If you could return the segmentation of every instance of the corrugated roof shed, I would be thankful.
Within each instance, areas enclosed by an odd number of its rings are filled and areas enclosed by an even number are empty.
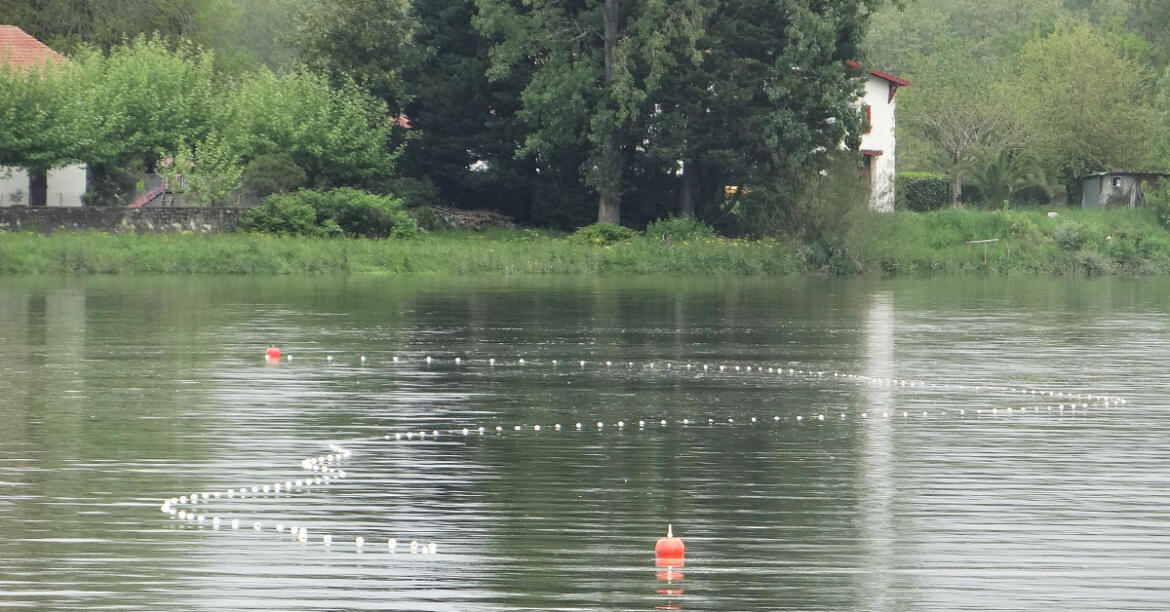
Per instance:
[[[56,64],[65,58],[16,26],[10,25],[0,25],[0,64],[7,64],[11,69],[40,68],[44,66],[46,62]]]

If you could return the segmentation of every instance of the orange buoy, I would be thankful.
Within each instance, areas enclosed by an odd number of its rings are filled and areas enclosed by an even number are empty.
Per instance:
[[[274,346],[270,346],[266,351],[266,357],[269,359],[278,360],[281,355],[280,349]]]
[[[659,567],[682,567],[684,564],[684,557],[685,547],[681,539],[674,537],[672,531],[672,525],[668,524],[668,531],[666,536],[657,540],[655,547],[655,564]]]

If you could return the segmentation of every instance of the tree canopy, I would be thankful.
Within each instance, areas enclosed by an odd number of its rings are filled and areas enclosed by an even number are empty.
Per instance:
[[[846,68],[846,59],[907,77],[916,84],[898,95],[899,168],[949,175],[956,204],[977,173],[1013,174],[1012,191],[1038,176],[1076,190],[1076,176],[1090,171],[1170,167],[1170,38],[1170,4],[1159,0],[629,0],[163,0],[0,0],[0,15],[70,57],[70,65],[54,77],[0,75],[0,162],[38,167],[85,160],[97,178],[150,170],[161,159],[186,159],[203,172],[209,194],[237,184],[244,168],[261,157],[253,176],[271,167],[311,187],[351,186],[399,194],[408,202],[493,208],[530,223],[569,228],[597,220],[639,225],[670,215],[695,216],[724,228],[759,231],[763,218],[789,218],[821,169],[854,163],[830,160],[842,144],[855,149],[862,126],[857,104],[863,72]],[[1016,172],[1019,159],[1040,164],[1042,172]]]

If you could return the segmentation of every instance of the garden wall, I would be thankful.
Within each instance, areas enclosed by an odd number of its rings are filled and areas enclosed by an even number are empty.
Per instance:
[[[113,233],[129,232],[148,233],[168,233],[184,231],[204,233],[215,233],[233,230],[247,208],[206,208],[194,207],[160,208],[93,207],[69,208],[50,207],[42,208],[17,207],[0,208],[0,231],[29,231],[43,233],[50,233],[57,230],[94,230]]]

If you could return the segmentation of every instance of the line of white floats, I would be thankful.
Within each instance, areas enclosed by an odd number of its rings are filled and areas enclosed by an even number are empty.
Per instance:
[[[451,429],[414,430],[382,435],[381,440],[393,441],[432,440],[445,436],[472,436],[527,431],[564,431],[603,430],[608,428],[644,430],[649,427],[665,428],[672,425],[684,427],[779,423],[787,421],[788,417],[776,415],[770,417],[726,418],[705,418],[616,420],[612,422],[598,421],[591,423],[576,422],[569,424],[555,423],[551,425],[532,424],[514,425],[477,425]],[[1019,415],[1049,413],[1072,413],[1089,409],[1092,404],[1085,403],[1073,404],[1064,404],[978,409],[952,409],[936,411],[883,411],[879,413],[861,412],[857,416],[864,420],[875,419],[906,418],[954,415],[962,416],[977,415]],[[844,412],[837,414],[818,413],[807,415],[794,415],[790,420],[797,423],[847,420],[850,415]]]
[[[1023,387],[937,383],[908,379],[869,376],[845,372],[804,369],[774,365],[711,363],[676,363],[668,361],[657,361],[567,360],[531,361],[521,358],[506,360],[491,358],[436,357],[426,356],[412,359],[393,355],[388,364],[396,365],[418,362],[428,366],[439,365],[505,367],[541,366],[586,368],[591,367],[610,369],[615,368],[677,371],[699,373],[745,373],[768,374],[818,378],[834,378],[849,381],[886,386],[946,390],[960,390],[981,393],[998,393],[1069,399],[1104,405],[1122,405],[1127,403],[1126,398],[1099,394],[1044,390]],[[364,354],[357,358],[363,366],[370,361]],[[333,355],[325,355],[325,361],[332,364],[337,361]],[[286,356],[286,360],[292,361],[292,354]]]
[[[219,503],[223,500],[305,492],[316,486],[326,485],[335,480],[346,478],[346,473],[339,465],[351,456],[352,452],[338,445],[330,445],[331,454],[305,458],[300,463],[303,470],[317,475],[306,478],[232,488],[223,491],[195,492],[166,499],[160,504],[160,511],[176,520],[200,525],[209,524],[217,531],[222,525],[236,531],[243,526],[239,519],[233,518],[229,522],[217,515],[209,514],[210,506]],[[275,522],[272,526],[273,531],[280,534],[287,533],[296,541],[306,543],[312,541],[307,527]],[[406,547],[411,554],[436,554],[437,546],[434,542],[422,544],[412,539]],[[364,550],[366,538],[357,535],[352,541],[354,549],[360,553]],[[322,534],[317,540],[324,546],[329,547],[335,542],[332,534]],[[386,550],[391,553],[397,552],[397,538],[389,538],[386,542]],[[263,531],[267,528],[263,521],[254,521],[251,526],[254,531]],[[202,512],[201,507],[208,507]]]

